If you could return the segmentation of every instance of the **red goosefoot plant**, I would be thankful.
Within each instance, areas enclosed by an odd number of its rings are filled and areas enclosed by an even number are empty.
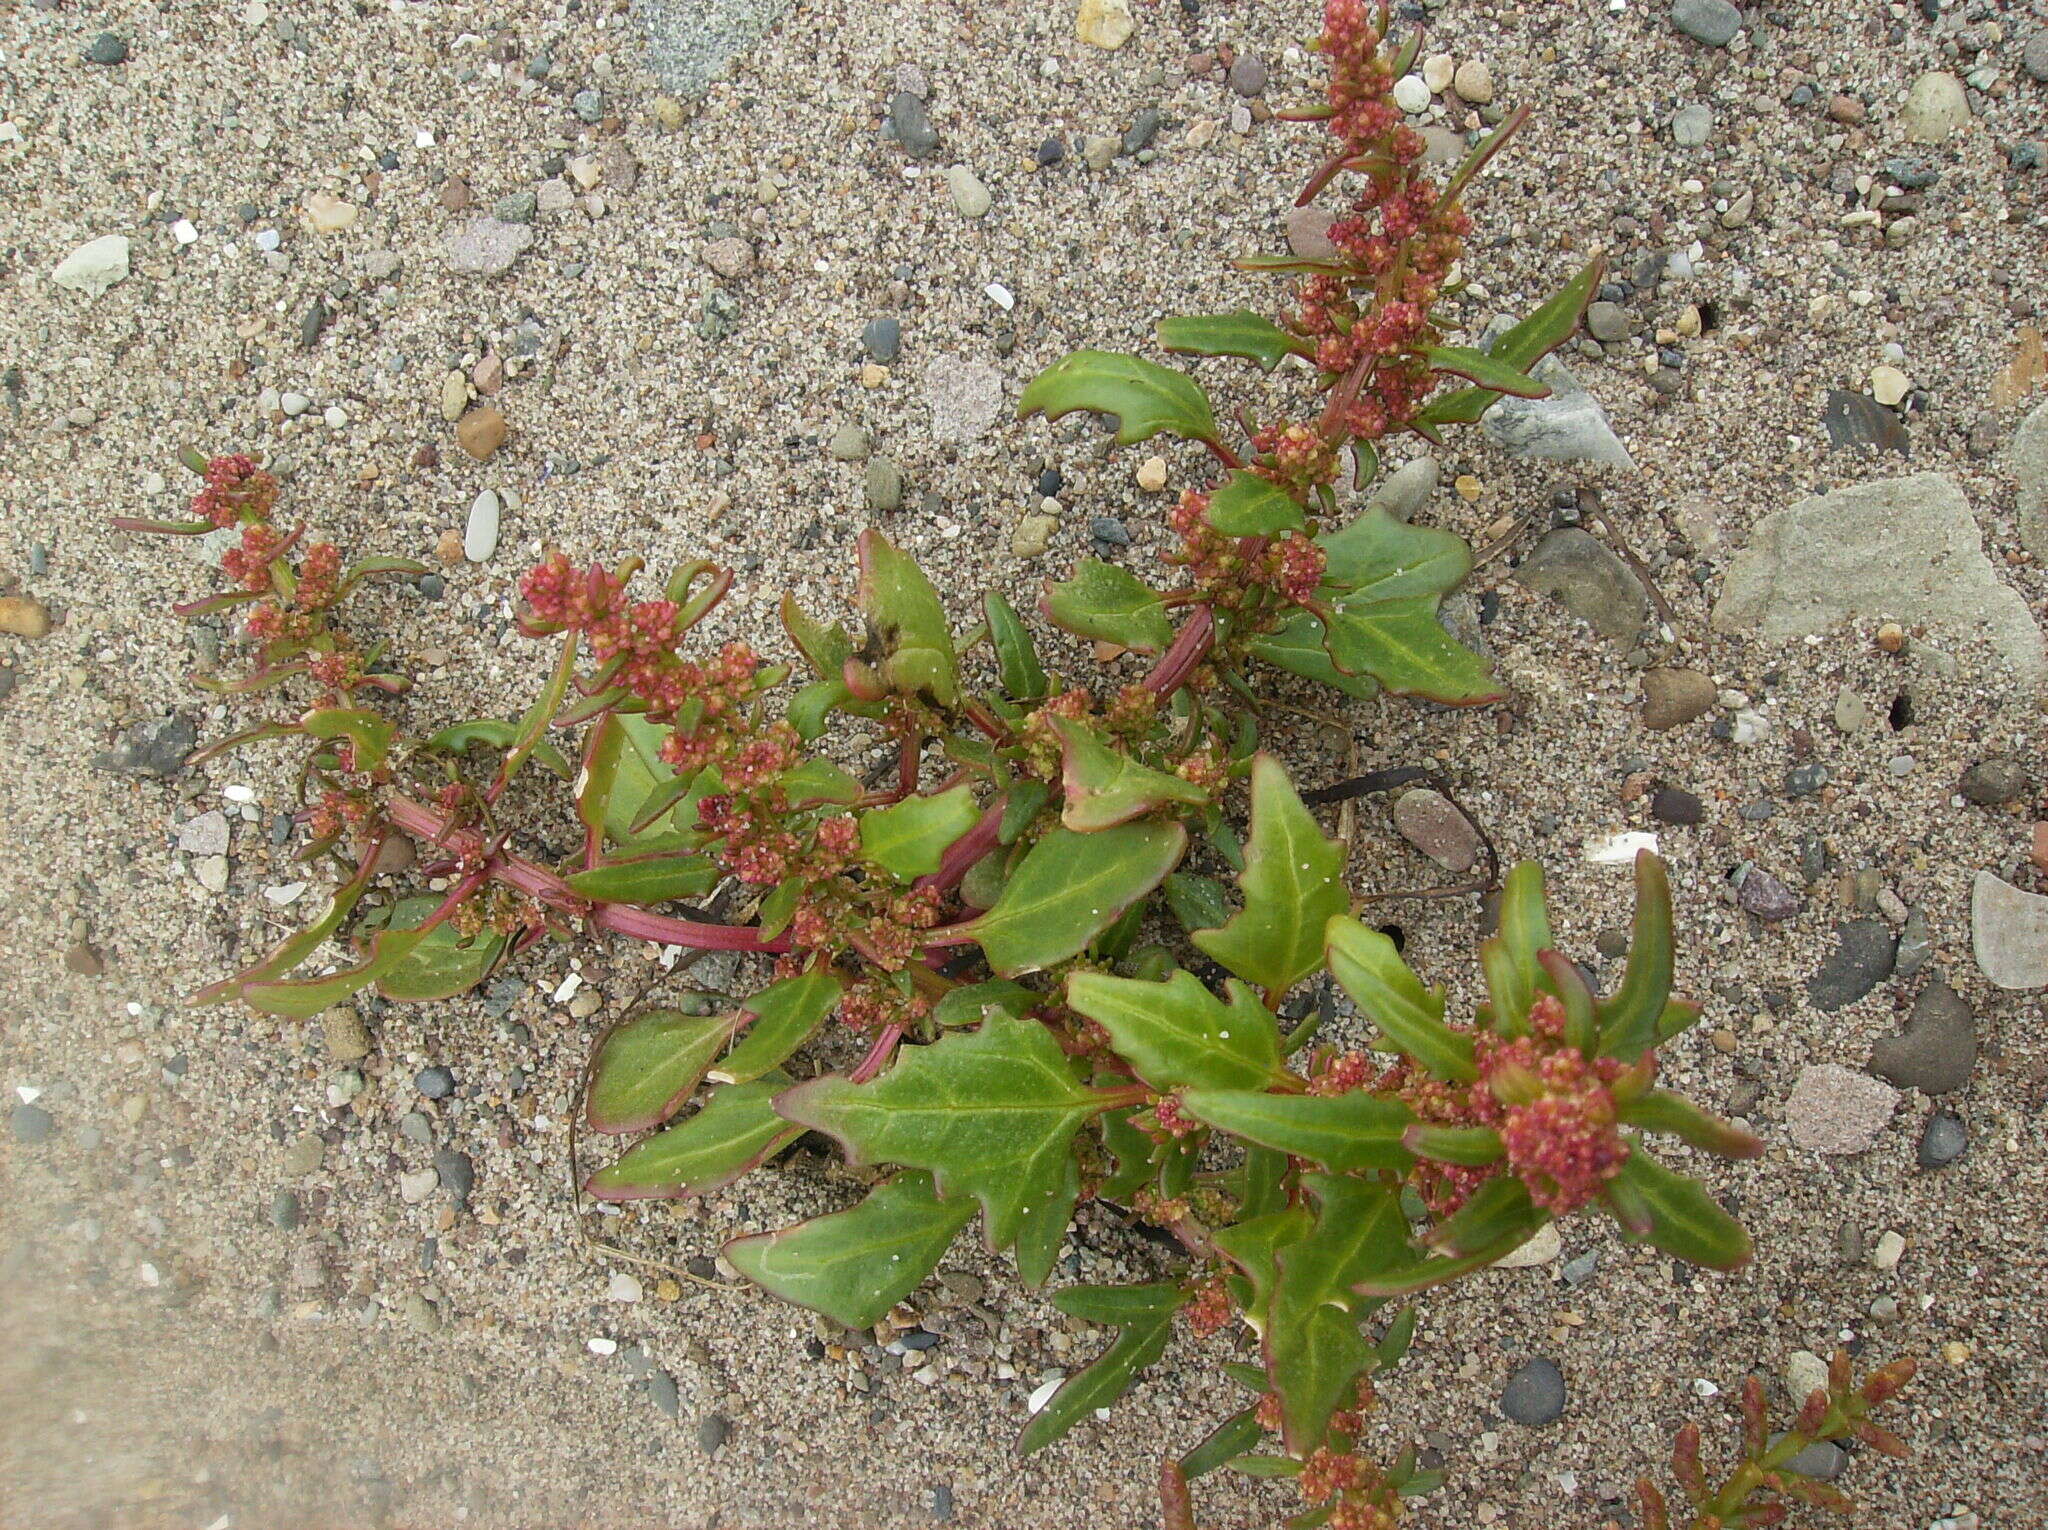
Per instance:
[[[179,536],[241,528],[222,564],[234,587],[180,610],[242,613],[255,667],[216,692],[292,694],[287,713],[210,746],[296,743],[305,858],[337,862],[341,880],[322,915],[255,964],[195,996],[308,1018],[369,987],[396,1001],[450,998],[541,940],[614,937],[772,958],[772,981],[722,1013],[640,1010],[595,1041],[582,1109],[593,1129],[638,1138],[585,1187],[597,1199],[702,1196],[817,1130],[881,1175],[853,1208],[724,1246],[746,1278],[851,1327],[873,1326],[922,1283],[971,1220],[1032,1288],[1045,1283],[1078,1204],[1098,1199],[1168,1232],[1185,1259],[1155,1283],[1060,1289],[1053,1304],[1118,1336],[1031,1417],[1020,1446],[1037,1451],[1125,1391],[1163,1352],[1177,1320],[1201,1338],[1249,1332],[1257,1359],[1224,1366],[1255,1397],[1160,1476],[1169,1525],[1192,1526],[1188,1481],[1216,1467],[1295,1479],[1308,1505],[1290,1525],[1380,1530],[1438,1475],[1357,1452],[1374,1374],[1398,1360],[1416,1321],[1396,1300],[1488,1267],[1554,1220],[1597,1207],[1629,1238],[1715,1269],[1744,1262],[1748,1237],[1702,1187],[1652,1156],[1645,1133],[1740,1159],[1761,1144],[1657,1085],[1657,1050],[1699,1014],[1674,997],[1671,907],[1662,864],[1645,854],[1626,975],[1604,998],[1553,944],[1538,867],[1515,866],[1479,955],[1488,998],[1458,1025],[1344,887],[1344,858],[1257,736],[1259,661],[1365,700],[1380,691],[1466,707],[1498,697],[1485,663],[1445,634],[1436,606],[1471,567],[1461,539],[1371,510],[1343,518],[1338,480],[1365,487],[1384,437],[1474,423],[1501,395],[1543,396],[1527,370],[1571,334],[1601,274],[1597,260],[1485,352],[1445,343],[1437,306],[1457,282],[1468,183],[1524,118],[1515,113],[1439,186],[1389,96],[1419,45],[1389,46],[1387,11],[1331,0],[1321,41],[1332,75],[1321,119],[1336,140],[1301,201],[1349,177],[1331,258],[1240,261],[1303,278],[1282,322],[1243,312],[1161,322],[1166,350],[1288,368],[1298,400],[1232,446],[1191,376],[1137,357],[1082,351],[1051,366],[1025,390],[1021,412],[1113,414],[1124,445],[1167,433],[1203,444],[1221,471],[1175,509],[1171,589],[1094,560],[1042,594],[1053,626],[1151,662],[1120,687],[1053,675],[1018,610],[991,591],[973,632],[958,635],[927,576],[874,529],[859,538],[858,632],[783,605],[786,632],[815,677],[801,687],[742,642],[701,653],[689,637],[729,588],[726,570],[690,562],[651,600],[625,594],[640,561],[580,568],[556,553],[524,576],[522,630],[559,642],[553,673],[523,716],[406,732],[405,681],[335,619],[342,599],[374,574],[425,572],[402,558],[357,561],[274,520],[279,484],[249,457],[186,458],[207,480],[190,522],[121,524]],[[1729,1484],[1710,1495],[1683,1439],[1678,1473],[1708,1526],[1767,1524],[1804,1443],[1870,1429],[1861,1413],[1902,1375],[1852,1394],[1844,1377],[1775,1445],[1757,1435]],[[576,852],[550,865],[517,852],[531,765],[561,780],[582,831]],[[1309,982],[1338,985],[1376,1029],[1363,1049],[1334,1044],[1282,1006]],[[892,741],[885,785],[867,784],[833,758],[831,730],[849,720]],[[865,1047],[856,1067],[798,1080],[790,1069],[834,1015]],[[373,893],[396,837],[423,842],[436,892]],[[690,906],[723,885],[748,895],[740,922],[713,921]],[[1250,809],[1242,838],[1228,806],[1244,782]],[[1236,882],[1191,869],[1192,845]]]

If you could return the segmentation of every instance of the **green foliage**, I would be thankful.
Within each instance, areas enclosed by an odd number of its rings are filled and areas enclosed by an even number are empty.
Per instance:
[[[1157,340],[1166,351],[1212,357],[1229,356],[1255,361],[1268,373],[1289,355],[1312,356],[1311,346],[1263,316],[1241,309],[1232,313],[1197,317],[1171,317],[1160,320],[1156,328]]]
[[[1116,440],[1121,446],[1143,441],[1163,432],[1206,442],[1219,435],[1206,393],[1185,374],[1124,354],[1081,350],[1048,367],[1025,389],[1018,408],[1019,417],[1041,412],[1054,420],[1080,409],[1117,416]]]
[[[1193,937],[1196,946],[1239,976],[1277,994],[1286,990],[1321,963],[1322,928],[1349,905],[1341,879],[1343,851],[1323,834],[1301,802],[1283,768],[1269,756],[1261,755],[1253,763],[1251,832],[1239,885],[1245,899],[1241,911],[1220,928],[1197,931]]]
[[[1057,624],[1078,636],[1113,643],[1139,653],[1159,653],[1173,640],[1173,626],[1160,596],[1128,571],[1098,560],[1083,560],[1071,579],[1048,586],[1045,601],[1046,614]]]
[[[1174,1316],[1186,1299],[1186,1292],[1171,1284],[1157,1284],[1132,1287],[1072,1287],[1054,1294],[1054,1305],[1069,1315],[1089,1321],[1116,1325],[1120,1331],[1110,1346],[1088,1366],[1065,1381],[1027,1425],[1019,1441],[1019,1450],[1027,1455],[1051,1443],[1094,1410],[1109,1406],[1126,1392],[1140,1373],[1164,1353]]]
[[[703,1107],[682,1121],[667,1126],[635,1144],[616,1161],[587,1179],[585,1192],[605,1201],[702,1195],[724,1186],[794,1139],[801,1131],[775,1113],[774,1098],[789,1082],[778,1070],[749,1081],[715,1089]]]
[[[1010,877],[995,905],[968,928],[996,974],[1006,977],[1042,970],[1079,954],[1131,906],[1152,891],[1182,858],[1187,832],[1176,823],[1137,822],[1085,834],[1060,826],[1041,838]]]

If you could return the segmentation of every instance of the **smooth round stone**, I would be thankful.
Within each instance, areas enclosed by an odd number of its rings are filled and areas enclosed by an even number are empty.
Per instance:
[[[1537,1427],[1552,1423],[1562,1415],[1566,1400],[1565,1381],[1557,1365],[1547,1358],[1538,1357],[1518,1368],[1510,1377],[1501,1395],[1500,1408],[1507,1417],[1526,1426]]]
[[[1969,1146],[1967,1129],[1959,1117],[1946,1112],[1933,1114],[1928,1120],[1917,1148],[1917,1161],[1923,1169],[1934,1170],[1943,1168],[1963,1156]]]
[[[1964,85],[1955,75],[1940,71],[1929,71],[1921,75],[1914,83],[1899,117],[1899,126],[1909,142],[1939,144],[1970,120],[1971,113]]]
[[[1397,81],[1392,92],[1396,104],[1405,112],[1411,115],[1419,114],[1427,109],[1433,97],[1427,83],[1420,75],[1409,74]]]
[[[992,200],[988,189],[968,166],[956,165],[947,172],[948,187],[956,209],[964,216],[974,220],[985,217],[991,209]]]
[[[479,494],[470,508],[466,522],[463,543],[464,555],[469,562],[479,563],[487,561],[494,555],[498,545],[500,529],[501,503],[496,491],[486,490]]]

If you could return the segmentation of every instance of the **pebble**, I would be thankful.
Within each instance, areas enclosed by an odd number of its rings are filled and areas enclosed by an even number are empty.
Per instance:
[[[422,1095],[431,1100],[443,1099],[452,1094],[455,1086],[455,1078],[450,1069],[444,1066],[433,1065],[419,1071],[415,1078],[415,1086]]]
[[[729,1441],[732,1430],[730,1422],[724,1416],[713,1413],[701,1420],[697,1429],[698,1444],[706,1454],[714,1454]]]
[[[1090,519],[1089,528],[1091,537],[1108,547],[1125,547],[1131,544],[1131,533],[1121,520],[1107,516],[1095,516]]]
[[[1566,526],[1549,531],[1515,571],[1515,580],[1538,593],[1552,597],[1605,638],[1632,645],[1651,615],[1648,599],[1636,576],[1605,544],[1581,528]]]
[[[1156,108],[1148,107],[1139,112],[1121,138],[1120,143],[1123,155],[1134,156],[1149,148],[1164,120],[1163,114]]]
[[[191,719],[180,714],[172,714],[153,722],[139,723],[130,728],[117,748],[95,755],[95,767],[117,773],[168,779],[181,773],[197,744],[197,726]]]
[[[402,1310],[405,1321],[416,1331],[424,1335],[437,1334],[443,1324],[439,1310],[435,1304],[419,1292],[408,1292],[403,1301]]]
[[[456,436],[463,450],[476,461],[487,460],[502,446],[507,437],[508,428],[504,413],[494,405],[484,405],[465,413],[456,425]]]
[[[1453,89],[1460,98],[1469,103],[1479,105],[1491,103],[1494,98],[1494,86],[1489,67],[1479,60],[1467,60],[1457,67],[1453,80]]]
[[[613,1272],[607,1286],[606,1299],[616,1303],[637,1303],[643,1299],[644,1292],[642,1283],[634,1276],[625,1272]]]
[[[827,446],[828,455],[838,462],[851,462],[863,460],[870,450],[870,441],[866,431],[856,424],[848,423],[838,427],[828,441]]]
[[[423,1203],[439,1186],[439,1176],[431,1166],[414,1171],[402,1172],[399,1176],[398,1185],[402,1201],[410,1206]]]
[[[1795,917],[1802,910],[1801,900],[1781,880],[1752,866],[1741,879],[1737,889],[1737,903],[1746,911],[1767,922],[1777,922]]]
[[[1967,1129],[1960,1117],[1946,1112],[1936,1112],[1928,1118],[1916,1151],[1916,1158],[1921,1169],[1940,1170],[1963,1156],[1970,1144]]]
[[[863,328],[862,342],[870,355],[877,363],[890,364],[896,360],[900,351],[901,322],[894,317],[885,316],[873,319]]]
[[[1135,22],[1128,0],[1081,0],[1076,16],[1075,32],[1082,42],[1107,51],[1119,49],[1135,31]]]
[[[209,855],[196,858],[192,866],[193,875],[202,887],[213,894],[221,894],[226,891],[229,878],[229,863],[225,855]]]
[[[896,141],[914,158],[927,158],[937,149],[940,140],[938,132],[931,123],[926,103],[921,94],[900,90],[891,97],[888,115],[889,123]]]
[[[1577,382],[1563,362],[1553,355],[1544,359],[1530,374],[1552,390],[1550,397],[1535,399],[1504,397],[1488,409],[1481,422],[1483,433],[1514,456],[1543,460],[1592,462],[1635,472],[1636,461],[1613,431],[1601,404]],[[1489,326],[1487,335],[1490,340],[1495,327]]]
[[[1556,1260],[1561,1251],[1561,1236],[1555,1223],[1547,1221],[1527,1240],[1495,1263],[1495,1268],[1507,1269],[1540,1267]]]
[[[1429,788],[1419,787],[1405,792],[1394,804],[1392,817],[1396,828],[1411,844],[1449,871],[1460,874],[1475,865],[1483,849],[1476,830],[1467,817],[1443,795]]]
[[[1626,340],[1633,332],[1633,324],[1626,309],[1613,302],[1599,301],[1589,305],[1585,317],[1585,326],[1594,339],[1605,344],[1613,344]]]
[[[104,235],[90,241],[71,252],[52,272],[52,281],[61,288],[80,292],[95,300],[129,275],[130,240],[122,235]]]
[[[993,365],[954,356],[938,356],[926,368],[923,384],[932,419],[932,435],[941,442],[957,443],[977,439],[993,427],[1003,409],[1003,376]]]
[[[1290,209],[1285,218],[1285,232],[1291,253],[1300,258],[1312,260],[1334,260],[1342,253],[1329,237],[1329,230],[1337,220],[1337,214],[1327,209],[1310,206]]]
[[[1857,918],[1840,925],[1835,932],[1836,947],[1807,985],[1808,1001],[1817,1009],[1832,1012],[1863,998],[1892,972],[1896,951],[1896,939],[1882,920]]]
[[[531,224],[504,223],[491,217],[473,221],[447,241],[445,248],[450,268],[458,274],[493,277],[506,272],[536,239]]]
[[[1432,92],[1441,92],[1450,87],[1455,75],[1456,62],[1450,54],[1433,54],[1423,60],[1420,72],[1425,83]]]
[[[1676,29],[1698,42],[1711,47],[1722,48],[1730,43],[1741,26],[1741,12],[1727,0],[1674,0],[1671,10],[1671,22]]]
[[[430,1149],[434,1146],[433,1124],[424,1112],[415,1109],[404,1112],[397,1121],[397,1127],[400,1135],[407,1140]]]
[[[334,1005],[322,1013],[321,1020],[323,1039],[330,1056],[339,1062],[348,1063],[357,1061],[368,1055],[372,1048],[371,1036],[353,1005]]]
[[[991,209],[992,199],[988,189],[968,166],[955,164],[947,173],[948,186],[955,209],[969,219],[979,219],[986,216]]]
[[[1696,825],[1705,821],[1704,805],[1698,796],[1682,789],[1667,786],[1656,790],[1651,799],[1652,816],[1662,822],[1677,825]]]
[[[1107,171],[1121,150],[1118,138],[1106,135],[1086,135],[1082,143],[1082,159],[1089,169],[1098,173]]]
[[[325,1144],[322,1138],[315,1133],[307,1132],[299,1135],[286,1147],[281,1167],[287,1177],[300,1178],[318,1171],[324,1162]]]
[[[10,1111],[10,1130],[15,1140],[27,1145],[36,1145],[47,1141],[55,1132],[55,1118],[39,1105],[29,1102],[19,1102]]]
[[[40,639],[46,637],[52,629],[52,619],[46,604],[30,597],[9,595],[0,597],[0,632],[28,639]]]
[[[1911,88],[1898,120],[1900,129],[1907,141],[1931,145],[1945,142],[1954,131],[1969,122],[1971,113],[1964,85],[1954,74],[1942,71],[1928,71],[1918,77]]]
[[[678,1387],[672,1374],[659,1369],[649,1371],[644,1383],[649,1398],[659,1411],[672,1420],[680,1417],[680,1401]]]
[[[311,406],[312,400],[304,394],[288,391],[279,395],[278,408],[289,418],[296,418],[306,413]]]
[[[1400,78],[1393,87],[1392,94],[1395,103],[1403,111],[1411,115],[1417,115],[1427,110],[1432,101],[1432,93],[1426,81],[1418,74],[1411,73]]]
[[[1376,488],[1367,500],[1367,511],[1382,511],[1396,521],[1408,522],[1425,506],[1440,482],[1441,471],[1434,457],[1424,456],[1405,463]]]
[[[1157,493],[1163,491],[1168,481],[1168,465],[1162,456],[1154,456],[1145,460],[1137,469],[1134,476],[1137,487],[1145,493]]]
[[[1258,55],[1249,53],[1240,53],[1229,67],[1227,78],[1230,87],[1239,95],[1248,99],[1262,95],[1270,78],[1268,67]]]
[[[1974,763],[1962,774],[1958,790],[1966,800],[1981,806],[1996,806],[2017,800],[2029,792],[2030,782],[2025,768],[2016,761],[2005,758],[1993,758]]]
[[[129,57],[129,46],[125,38],[114,32],[108,31],[98,34],[88,48],[85,56],[90,63],[103,66],[113,66],[123,64]]]
[[[567,212],[575,205],[576,191],[569,183],[559,177],[551,177],[540,184],[534,191],[534,213],[552,216]],[[530,221],[517,219],[507,221]]]
[[[1880,406],[1864,393],[1830,388],[1822,420],[1832,446],[1869,446],[1906,455],[1910,452],[1910,440],[1899,415]]]
[[[1559,1418],[1564,1410],[1566,1399],[1566,1383],[1556,1362],[1539,1356],[1527,1362],[1511,1374],[1500,1396],[1500,1410],[1509,1418],[1526,1426],[1538,1427],[1550,1424]]]
[[[463,555],[470,562],[481,563],[489,560],[495,552],[499,541],[501,509],[499,496],[494,490],[483,490],[474,500],[467,515],[462,542]]]
[[[1895,1230],[1887,1229],[1880,1237],[1871,1255],[1871,1262],[1874,1268],[1888,1272],[1897,1268],[1908,1246],[1905,1238]]]
[[[745,240],[735,236],[729,236],[707,242],[699,253],[705,264],[721,277],[731,279],[742,277],[750,272],[755,264],[753,247]]]
[[[1976,1059],[1975,1015],[1968,1004],[1945,982],[1937,978],[1920,993],[1900,1035],[1880,1039],[1872,1050],[1870,1072],[1899,1087],[1917,1089],[1930,1095],[1953,1092],[1966,1086]]]
[[[901,508],[904,489],[902,470],[893,459],[885,456],[878,456],[868,462],[864,478],[864,495],[866,507],[872,513],[891,513]]]
[[[302,210],[310,227],[317,233],[328,234],[344,232],[353,227],[359,219],[361,210],[356,205],[324,192],[318,192],[309,196],[303,205]]]
[[[1829,1389],[1829,1366],[1827,1360],[1809,1350],[1794,1350],[1786,1359],[1783,1374],[1786,1396],[1795,1408],[1804,1404],[1813,1391]]]
[[[434,1153],[432,1163],[439,1187],[447,1191],[457,1205],[466,1205],[474,1185],[474,1165],[470,1157],[461,1151],[450,1148],[442,1148]]]
[[[1986,870],[1975,876],[1972,893],[1972,948],[1977,967],[1994,986],[2010,990],[2029,990],[2048,987],[2048,897],[2015,888]]]
[[[1834,1064],[1811,1064],[1803,1067],[1786,1103],[1785,1116],[1789,1135],[1795,1146],[1808,1151],[1834,1155],[1852,1155],[1869,1149],[1892,1116],[1898,1103],[1898,1093],[1888,1085],[1865,1074]]]
[[[1022,559],[1034,558],[1045,554],[1059,523],[1055,516],[1043,514],[1032,514],[1021,519],[1011,538],[1010,550],[1013,555]]]
[[[451,370],[444,376],[440,397],[440,407],[443,418],[451,423],[460,420],[468,403],[468,381],[460,370]]]
[[[1645,729],[1665,731],[1696,719],[1713,709],[1717,695],[1717,688],[1710,676],[1692,670],[1660,668],[1644,671],[1641,681],[1644,702],[1640,720]]]
[[[1695,103],[1682,108],[1673,114],[1670,124],[1674,145],[1683,148],[1695,148],[1703,146],[1711,135],[1716,120],[1710,107]]]
[[[586,89],[576,93],[572,98],[571,107],[575,116],[584,123],[594,125],[603,120],[606,104],[603,96],[595,89]]]
[[[1904,400],[1911,387],[1910,378],[1899,368],[1887,364],[1874,367],[1869,376],[1871,396],[1878,404],[1888,407],[1896,407]]]
[[[1901,931],[1894,962],[1893,975],[1902,979],[1916,975],[1932,956],[1933,944],[1924,909],[1916,906],[1908,911]]]

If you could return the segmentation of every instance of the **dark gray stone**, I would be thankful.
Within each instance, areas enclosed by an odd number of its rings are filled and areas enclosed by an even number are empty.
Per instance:
[[[1922,1169],[1938,1170],[1959,1159],[1967,1150],[1969,1142],[1967,1129],[1960,1118],[1947,1112],[1938,1112],[1928,1119],[1917,1149],[1917,1162]]]
[[[1118,547],[1131,545],[1131,536],[1123,522],[1115,517],[1097,516],[1090,519],[1090,534],[1096,541]]]
[[[1509,1377],[1500,1399],[1500,1410],[1512,1420],[1527,1426],[1538,1427],[1552,1423],[1562,1415],[1566,1400],[1566,1389],[1563,1375],[1554,1361],[1539,1357],[1524,1364]]]
[[[1900,936],[1895,958],[1893,976],[1903,978],[1914,976],[1932,956],[1933,944],[1924,909],[1917,906],[1910,910]]]
[[[1891,973],[1897,944],[1887,925],[1876,919],[1858,919],[1843,923],[1836,931],[1836,947],[1807,985],[1808,1000],[1816,1009],[1835,1011],[1865,996]]]
[[[941,1483],[933,1486],[929,1491],[929,1508],[933,1521],[942,1524],[952,1522],[955,1509],[953,1492],[949,1484]]]
[[[586,89],[575,93],[571,103],[572,111],[579,120],[587,124],[595,124],[601,121],[605,115],[606,103],[602,94],[594,89]]]
[[[714,1453],[727,1442],[731,1434],[731,1423],[720,1414],[710,1414],[700,1421],[697,1431],[698,1444],[708,1454]]]
[[[645,1385],[648,1396],[658,1410],[672,1420],[679,1418],[680,1406],[678,1386],[673,1376],[665,1371],[655,1369],[646,1376]]]
[[[902,469],[893,459],[885,456],[876,456],[867,463],[864,474],[864,493],[866,508],[872,513],[892,513],[901,507],[904,489]]]
[[[138,724],[127,733],[116,748],[96,755],[94,761],[96,768],[123,774],[168,779],[183,771],[187,759],[197,746],[197,730],[192,720],[182,715],[171,715],[152,723]]]
[[[1786,774],[1786,792],[1794,798],[1815,795],[1829,782],[1830,774],[1825,764],[1816,761],[1794,766]]]
[[[10,1113],[10,1128],[16,1141],[31,1145],[45,1143],[55,1132],[55,1121],[51,1114],[35,1104],[23,1102],[16,1105]]]
[[[1741,12],[1727,0],[1674,0],[1670,19],[1676,29],[1704,45],[1719,48],[1728,46],[1741,26]]]
[[[1697,825],[1704,821],[1705,811],[1703,802],[1697,795],[1685,790],[1669,786],[1658,789],[1651,798],[1651,815],[1661,822],[1677,825]]]
[[[896,317],[885,316],[870,320],[863,330],[862,342],[874,361],[884,364],[894,363],[900,350],[900,322]]]
[[[1996,806],[2016,800],[2027,792],[2030,784],[2027,773],[2018,762],[2004,758],[1991,758],[1972,765],[1962,774],[1958,791],[1970,802],[1985,806]]]
[[[889,123],[898,142],[914,158],[927,158],[935,152],[940,142],[939,134],[931,123],[925,101],[911,92],[899,91],[892,97],[889,108]]]
[[[1917,1089],[1932,1095],[1960,1090],[1969,1080],[1976,1056],[1975,1017],[1969,1005],[1945,982],[1937,978],[1921,992],[1900,1035],[1880,1039],[1873,1049],[1869,1071],[1897,1087]]]
[[[434,1153],[432,1163],[442,1186],[458,1205],[466,1205],[474,1185],[474,1165],[468,1155],[452,1148],[443,1148]]]
[[[1833,1481],[1845,1468],[1848,1461],[1847,1453],[1837,1444],[1831,1441],[1816,1441],[1785,1462],[1785,1469],[1814,1480]],[[1779,1434],[1772,1437],[1772,1443],[1783,1436]]]
[[[537,191],[532,188],[524,188],[499,198],[493,205],[492,216],[505,224],[529,224],[533,222],[538,209]]]
[[[1249,53],[1240,53],[1233,62],[1227,74],[1228,83],[1235,92],[1244,97],[1250,98],[1260,96],[1267,86],[1269,75],[1268,67],[1259,56]]]
[[[129,58],[129,44],[118,34],[110,31],[99,34],[87,49],[86,57],[91,63],[104,66],[115,66],[123,63]]]
[[[455,1080],[451,1070],[444,1066],[436,1065],[421,1070],[416,1076],[415,1083],[420,1093],[430,1099],[440,1100],[453,1092]]]
[[[1831,388],[1822,420],[1832,446],[1872,447],[1910,456],[1910,440],[1898,415],[1861,393]]]
[[[289,1188],[279,1188],[273,1194],[268,1213],[271,1224],[280,1231],[290,1232],[298,1228],[301,1218],[301,1207],[297,1195]]]
[[[1526,587],[1555,599],[1602,636],[1617,642],[1633,644],[1650,617],[1650,604],[1640,583],[1622,560],[1590,533],[1575,527],[1560,527],[1547,534],[1517,569],[1514,577]]]
[[[1163,122],[1163,114],[1157,109],[1148,107],[1137,114],[1130,128],[1121,136],[1121,150],[1124,155],[1134,155],[1149,147]]]

